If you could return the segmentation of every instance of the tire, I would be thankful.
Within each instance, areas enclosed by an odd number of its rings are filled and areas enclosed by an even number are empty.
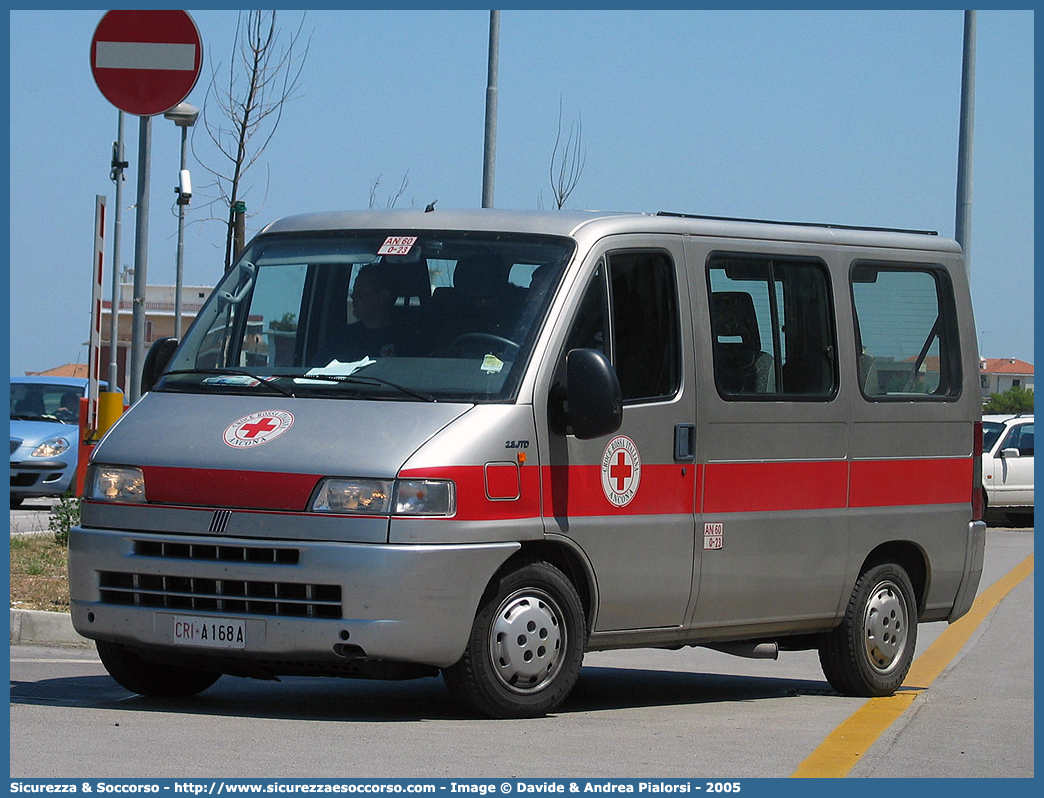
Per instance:
[[[464,656],[455,664],[443,670],[443,676],[452,694],[480,714],[496,718],[521,718],[542,716],[559,706],[575,685],[582,665],[586,635],[584,612],[577,591],[561,571],[546,562],[533,561],[495,577],[487,589],[475,619]]]
[[[98,640],[96,645],[99,656],[108,673],[122,686],[131,692],[151,697],[180,698],[193,696],[209,688],[219,679],[222,674],[147,661],[120,644]]]
[[[841,624],[831,632],[823,636],[819,648],[820,661],[825,675],[831,686],[844,695],[867,697],[891,696],[902,684],[913,661],[917,632],[917,606],[911,581],[904,568],[892,563],[885,563],[869,568],[857,581]]]

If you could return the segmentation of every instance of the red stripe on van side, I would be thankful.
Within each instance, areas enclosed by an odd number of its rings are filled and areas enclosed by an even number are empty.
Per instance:
[[[896,506],[930,504],[970,503],[972,495],[973,458],[880,461],[853,461],[851,469],[850,507]]]
[[[591,516],[678,514],[692,513],[703,482],[703,513],[761,512],[970,502],[974,460],[970,458],[912,460],[742,463],[690,464],[643,464],[638,491],[629,504],[618,508],[609,502],[602,488],[600,466],[523,466],[519,469],[520,493],[518,500],[497,500],[487,497],[484,466],[455,466],[413,469],[400,473],[401,478],[453,479],[457,492],[457,520],[467,521],[539,518],[541,491],[547,516]],[[147,466],[143,468],[148,501],[163,504],[305,512],[309,499],[321,475],[309,474]]]
[[[848,461],[814,462],[719,463],[707,465],[703,504],[703,513],[756,512],[843,508],[847,505],[848,487]]]
[[[146,466],[143,470],[147,500],[152,503],[294,511],[305,511],[308,500],[320,477],[316,475],[273,472]]]
[[[544,491],[545,513],[550,516],[590,517],[612,515],[690,514],[694,511],[695,480],[696,468],[691,465],[658,465],[642,464],[638,493],[625,507],[616,507],[609,502],[602,489],[600,467],[596,465],[549,467],[522,466],[520,470],[521,496],[517,501],[492,501],[486,496],[483,466],[467,466],[411,469],[400,473],[401,478],[449,479],[455,481],[457,493],[457,520],[501,520],[540,517],[540,489]]]

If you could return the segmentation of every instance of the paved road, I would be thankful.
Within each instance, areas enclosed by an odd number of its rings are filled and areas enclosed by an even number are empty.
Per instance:
[[[48,531],[49,514],[52,507],[57,503],[57,499],[43,498],[25,499],[21,506],[10,511],[11,534],[39,533]]]
[[[476,778],[623,777],[745,778],[789,776],[843,722],[868,702],[839,696],[828,689],[814,652],[783,653],[776,662],[738,659],[707,650],[603,652],[588,655],[578,688],[561,710],[551,717],[523,722],[468,719],[452,702],[439,678],[397,683],[297,678],[271,683],[223,677],[212,689],[189,701],[163,701],[131,696],[107,676],[92,651],[18,646],[11,647],[11,777],[148,778],[259,777],[437,777]],[[1014,587],[937,679],[859,757],[851,777],[1033,777],[1033,574]],[[1033,553],[1033,529],[990,529],[983,589],[994,583]],[[944,623],[921,626],[919,655],[947,628]]]

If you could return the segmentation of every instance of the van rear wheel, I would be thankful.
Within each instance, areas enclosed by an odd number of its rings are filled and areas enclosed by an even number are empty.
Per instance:
[[[567,696],[577,681],[582,663],[586,633],[583,609],[577,591],[561,571],[546,562],[534,561],[495,577],[487,589],[474,622],[467,647],[461,660],[443,671],[444,679],[453,695],[481,714],[499,718],[539,717],[556,708]]]
[[[827,680],[840,693],[853,696],[872,697],[891,695],[900,687],[912,664],[917,634],[917,606],[911,581],[903,567],[892,563],[883,563],[867,569],[857,581],[841,624],[831,632],[823,636],[819,648],[820,661]]]
[[[176,698],[193,696],[212,686],[222,674],[153,662],[144,659],[120,644],[98,640],[96,646],[99,656],[108,673],[122,686],[132,692],[152,697]]]

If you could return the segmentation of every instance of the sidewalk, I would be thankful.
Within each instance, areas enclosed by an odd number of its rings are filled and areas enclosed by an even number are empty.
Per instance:
[[[29,644],[86,648],[93,647],[93,642],[80,636],[73,628],[70,615],[66,613],[14,609],[10,609],[10,644]]]

